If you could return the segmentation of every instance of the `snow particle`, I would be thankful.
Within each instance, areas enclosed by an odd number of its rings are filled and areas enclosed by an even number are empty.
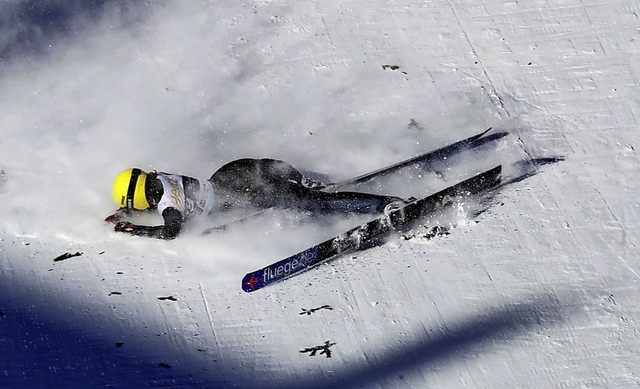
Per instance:
[[[331,358],[332,354],[330,347],[336,345],[335,341],[332,343],[328,340],[327,340],[324,345],[312,347],[309,347],[299,351],[301,352],[299,353],[309,353],[309,356],[323,355],[324,354],[327,358]],[[320,351],[319,353],[318,355],[318,351]]]
[[[62,261],[73,257],[80,256],[84,253],[81,252],[77,252],[73,254],[71,253],[65,253],[53,259],[55,260],[52,261],[57,262]]]

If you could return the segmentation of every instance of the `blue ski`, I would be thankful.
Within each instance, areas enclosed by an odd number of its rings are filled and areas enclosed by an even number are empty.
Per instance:
[[[375,245],[391,233],[408,229],[420,218],[451,204],[455,197],[477,194],[493,187],[500,183],[501,165],[499,165],[424,198],[412,202],[399,209],[370,221],[294,255],[274,263],[256,271],[246,274],[242,280],[242,289],[246,292],[251,292],[305,271],[318,264],[332,259],[343,254]]]

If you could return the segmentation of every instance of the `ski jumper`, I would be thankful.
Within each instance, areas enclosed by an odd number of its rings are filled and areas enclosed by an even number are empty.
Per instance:
[[[356,192],[327,192],[305,186],[308,179],[291,165],[282,161],[271,159],[240,159],[224,165],[213,174],[209,180],[203,180],[186,176],[164,173],[149,173],[146,179],[145,190],[150,190],[158,196],[157,203],[148,209],[155,209],[163,218],[165,224],[156,226],[137,225],[129,222],[117,222],[115,229],[135,235],[167,239],[174,239],[181,231],[183,223],[195,216],[230,210],[234,208],[250,206],[264,209],[273,207],[284,208],[293,208],[318,213],[352,212],[365,213],[380,213],[387,203],[400,199],[396,197]],[[127,208],[121,208],[117,213],[131,214],[132,210]]]

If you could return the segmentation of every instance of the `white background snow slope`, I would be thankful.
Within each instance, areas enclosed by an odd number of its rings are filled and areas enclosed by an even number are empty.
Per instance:
[[[640,87],[640,4],[635,0],[477,0],[225,1],[151,2],[135,6],[107,1],[2,1],[0,12],[0,388],[77,387],[229,387],[300,388],[350,387],[625,388],[640,386],[640,206],[639,153]],[[114,233],[102,220],[115,209],[109,189],[114,176],[125,167],[136,166],[207,178],[224,163],[240,157],[275,157],[339,181],[465,137],[491,126],[510,133],[487,149],[457,161],[444,179],[425,172],[424,194],[500,161],[513,178],[524,165],[538,173],[497,191],[487,211],[472,218],[472,204],[448,217],[457,222],[450,235],[426,240],[421,226],[409,240],[395,238],[380,246],[339,259],[250,295],[240,290],[241,276],[343,229],[348,220],[325,226],[280,212],[226,234],[198,237],[198,228],[217,224],[207,219],[173,242],[147,240]],[[330,342],[331,358],[299,351]],[[406,196],[408,189],[396,183],[382,189]],[[563,161],[538,167],[534,161],[564,156]],[[83,255],[54,263],[53,258],[67,252]],[[299,314],[327,304],[332,308]]]

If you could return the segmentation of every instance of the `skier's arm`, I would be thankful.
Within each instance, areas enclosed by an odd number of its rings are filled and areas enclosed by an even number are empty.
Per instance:
[[[180,233],[183,221],[181,213],[176,208],[168,208],[163,211],[162,215],[164,220],[164,225],[158,226],[150,226],[136,225],[126,221],[118,222],[115,227],[115,232],[123,232],[138,236],[150,237],[169,240],[177,237]]]

